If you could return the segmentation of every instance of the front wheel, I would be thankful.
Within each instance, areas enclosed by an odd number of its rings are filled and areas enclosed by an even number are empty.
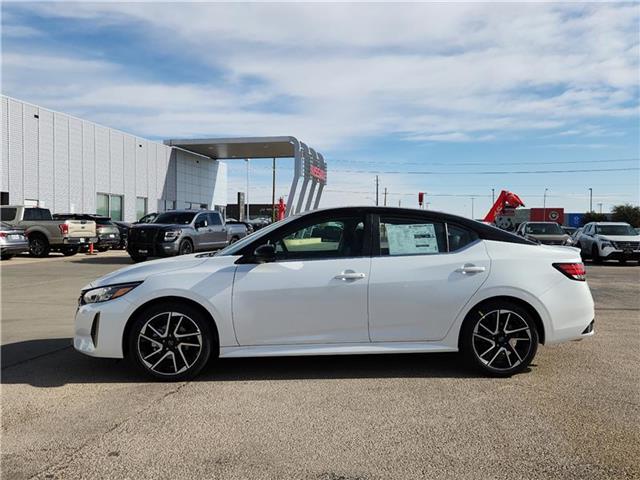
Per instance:
[[[213,343],[210,322],[199,310],[189,305],[178,305],[167,302],[155,305],[143,311],[134,321],[128,339],[128,355],[137,367],[152,377],[168,381],[180,381],[192,378],[203,369],[210,357]]]
[[[506,301],[486,303],[475,309],[470,313],[465,321],[461,334],[461,345],[462,351],[467,360],[473,367],[490,376],[507,377],[522,371],[528,366],[535,356],[538,344],[538,333],[533,318],[527,310],[516,304]]]
[[[62,252],[64,256],[72,256],[77,254],[79,249],[77,248],[79,247],[65,247],[60,251]]]
[[[147,260],[149,258],[145,256],[135,255],[130,253],[130,258],[136,263],[143,262]]]
[[[0,260],[8,260],[12,258],[14,256],[11,254],[0,254]]]
[[[592,248],[592,252],[591,257],[592,261],[597,264],[602,263],[602,258],[599,254],[598,246],[594,244]]]
[[[97,249],[98,251],[103,253],[109,250],[109,247],[107,246],[103,246],[101,247],[97,247]]]
[[[193,253],[193,246],[190,240],[184,240],[180,243],[179,248],[179,255],[187,255]]]

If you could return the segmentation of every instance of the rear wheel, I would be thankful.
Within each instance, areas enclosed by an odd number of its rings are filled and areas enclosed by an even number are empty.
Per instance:
[[[14,256],[11,254],[0,254],[0,260],[8,260],[12,258]]]
[[[136,255],[132,254],[129,254],[132,260],[136,263],[142,262],[147,260],[148,258],[149,257]]]
[[[50,246],[47,240],[43,235],[39,234],[34,234],[29,236],[29,251],[32,256],[40,258],[47,257],[50,251]]]
[[[230,238],[229,244],[232,244],[236,242],[240,239],[238,236],[234,236]]]
[[[461,333],[461,343],[462,351],[468,362],[475,368],[490,376],[507,377],[522,371],[528,366],[535,356],[538,344],[538,334],[534,320],[529,312],[517,304],[507,301],[497,301],[483,304],[473,310],[466,319]]]
[[[61,250],[64,256],[72,256],[77,254],[78,252],[78,247],[63,247]]]
[[[103,252],[103,253],[109,250],[109,247],[108,246],[104,247],[106,246],[100,246],[102,247],[97,247],[97,249],[99,252]]]
[[[180,381],[192,378],[203,369],[210,357],[213,345],[213,337],[210,322],[199,310],[189,305],[181,305],[167,302],[155,305],[143,311],[134,321],[129,334],[128,354],[135,365],[147,374],[158,379],[169,381]]]

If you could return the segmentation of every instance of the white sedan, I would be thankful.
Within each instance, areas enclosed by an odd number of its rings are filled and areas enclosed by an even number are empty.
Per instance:
[[[203,253],[153,261],[124,268],[92,282],[82,290],[76,315],[74,346],[80,352],[96,357],[127,358],[154,378],[180,380],[193,377],[203,369],[210,358],[461,351],[472,365],[489,375],[507,376],[524,370],[534,358],[538,345],[580,339],[594,334],[594,305],[577,248],[539,245],[482,223],[443,213],[395,208],[353,207],[322,210],[294,216],[263,229],[217,253]]]

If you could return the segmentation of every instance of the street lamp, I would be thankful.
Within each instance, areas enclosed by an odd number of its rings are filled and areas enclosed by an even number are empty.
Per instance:
[[[593,196],[593,190],[591,187],[587,190],[589,190],[589,212],[592,212],[593,210],[593,202],[592,204]]]
[[[547,193],[549,189],[547,188],[545,188],[543,198],[543,221],[546,221],[546,201]]]
[[[249,192],[249,173],[250,159],[247,158],[246,161],[247,166],[246,175],[246,202],[245,200],[246,208],[246,221],[250,221],[250,213]]]

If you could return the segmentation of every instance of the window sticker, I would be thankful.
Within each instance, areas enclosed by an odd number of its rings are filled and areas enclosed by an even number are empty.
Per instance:
[[[398,225],[386,224],[386,230],[390,255],[423,254],[431,254],[439,252],[434,224],[412,224]]]

